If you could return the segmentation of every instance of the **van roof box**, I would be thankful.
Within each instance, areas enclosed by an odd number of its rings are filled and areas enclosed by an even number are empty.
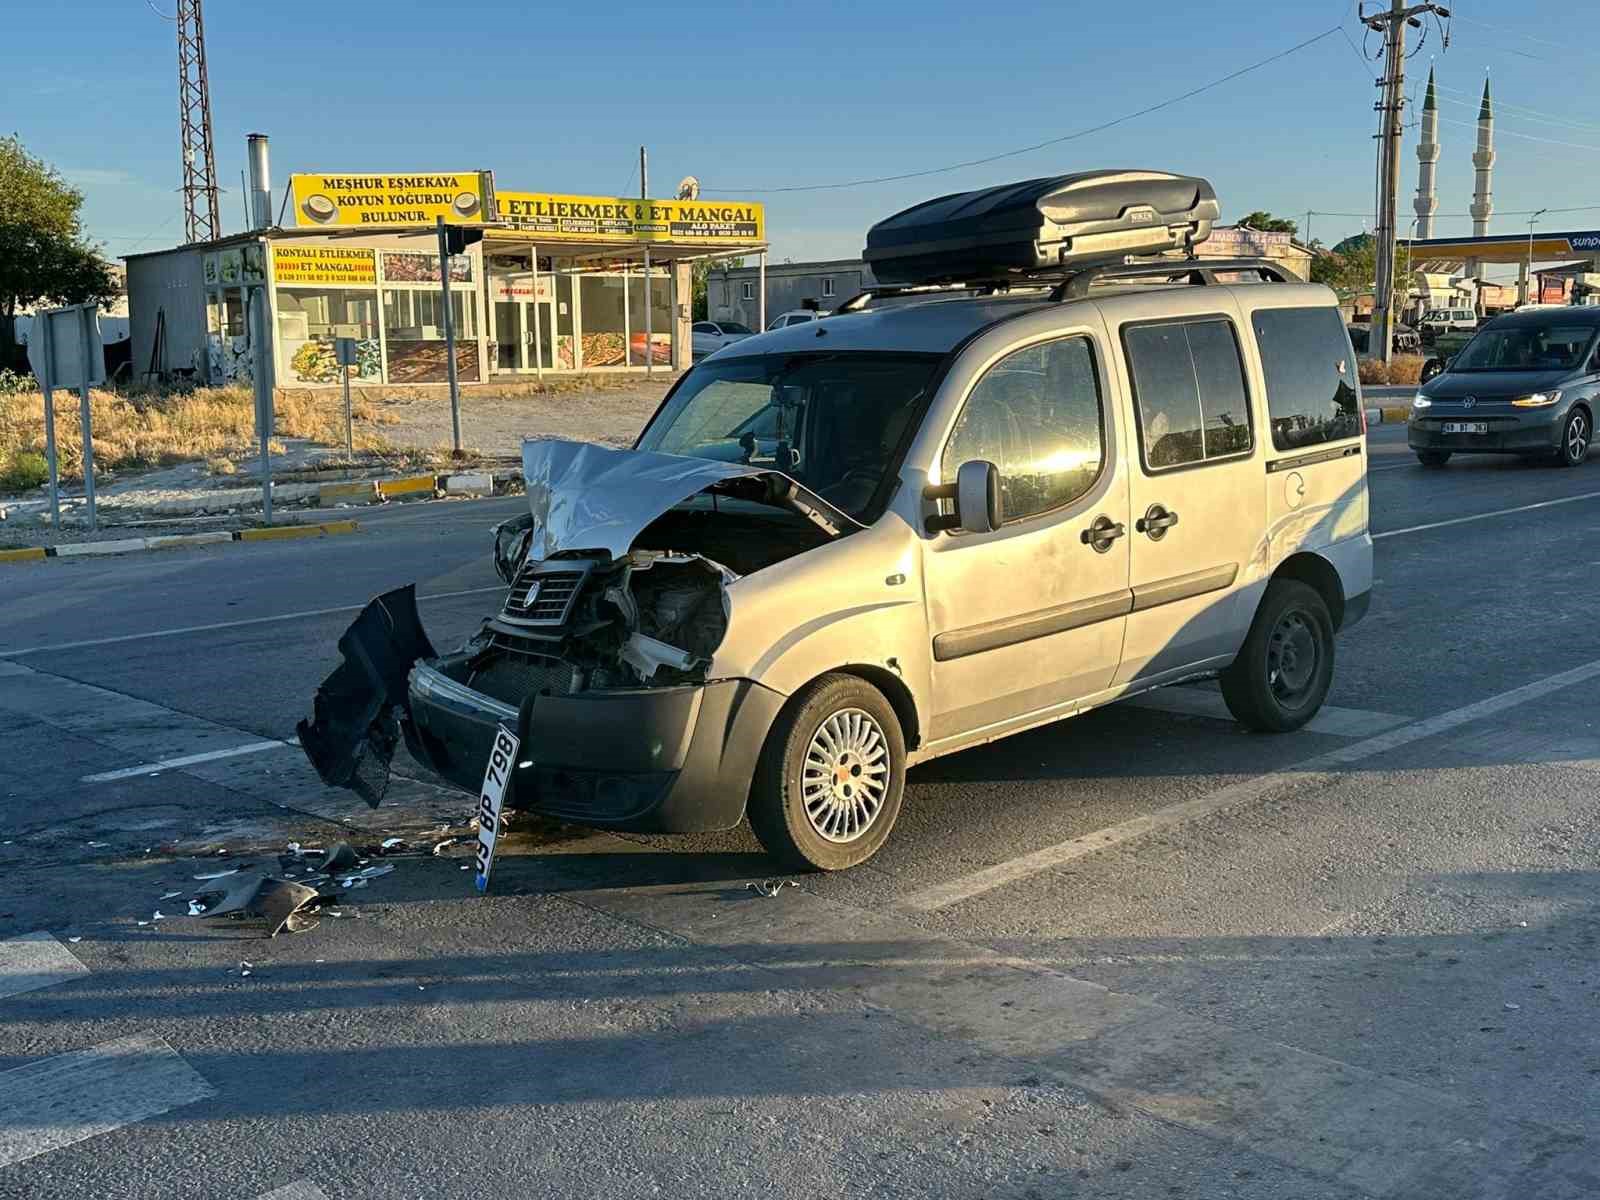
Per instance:
[[[1042,178],[950,195],[923,202],[878,222],[869,231],[863,256],[879,283],[898,286],[1007,281],[1030,275],[1061,274],[1088,266],[1190,247],[1207,238],[1220,212],[1213,187],[1204,179],[1146,170],[1104,170]]]

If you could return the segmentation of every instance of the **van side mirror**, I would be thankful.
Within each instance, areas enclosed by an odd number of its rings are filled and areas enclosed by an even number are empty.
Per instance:
[[[962,464],[953,483],[928,486],[923,493],[926,500],[951,500],[955,510],[951,515],[936,515],[927,519],[928,532],[955,530],[979,534],[992,532],[1004,522],[998,467],[990,461],[972,460]]]

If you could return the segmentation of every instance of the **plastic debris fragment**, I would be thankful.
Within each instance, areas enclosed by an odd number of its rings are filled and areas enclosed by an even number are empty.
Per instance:
[[[751,881],[746,884],[747,890],[754,890],[764,897],[771,898],[777,897],[784,887],[798,887],[797,883],[793,880],[768,879],[760,881]]]

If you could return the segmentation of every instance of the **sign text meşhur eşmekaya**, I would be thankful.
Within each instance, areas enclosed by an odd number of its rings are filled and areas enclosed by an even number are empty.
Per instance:
[[[517,229],[571,241],[633,241],[692,242],[760,241],[764,236],[764,207],[757,203],[741,201],[718,202],[627,198],[502,191],[496,194],[500,221]]]
[[[492,186],[488,172],[423,174],[297,174],[290,177],[298,227],[430,225],[442,216],[447,223],[480,222],[490,218]]]

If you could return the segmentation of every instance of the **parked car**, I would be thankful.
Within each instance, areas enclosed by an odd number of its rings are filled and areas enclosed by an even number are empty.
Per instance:
[[[1600,308],[1529,308],[1489,320],[1438,374],[1426,382],[1413,400],[1407,442],[1425,467],[1442,467],[1456,453],[1501,453],[1546,459],[1571,468],[1584,462],[1592,442],[1600,381]]]
[[[772,319],[767,325],[767,332],[789,326],[809,323],[821,318],[824,314],[816,310],[801,309],[784,312]]]
[[[1419,334],[1413,327],[1403,323],[1396,323],[1393,333],[1393,348],[1396,353],[1405,354],[1417,354],[1421,352],[1422,344]],[[1369,322],[1349,323],[1347,330],[1354,349],[1358,355],[1366,355],[1370,352],[1371,336],[1371,326]]]
[[[1428,310],[1423,316],[1418,328],[1424,339],[1428,339],[1442,333],[1461,332],[1472,332],[1478,327],[1479,321],[1477,314],[1472,308],[1457,308]]]
[[[716,352],[724,346],[753,335],[754,331],[741,323],[729,321],[696,321],[691,328],[693,354],[696,358]]]
[[[1373,581],[1360,384],[1333,292],[1257,262],[1262,284],[1233,285],[1169,260],[1124,266],[1123,255],[1189,245],[1208,235],[1218,204],[1204,179],[1107,171],[1011,185],[910,210],[875,226],[867,242],[879,280],[1012,280],[1036,257],[1048,265],[1040,286],[916,299],[737,341],[682,375],[630,450],[540,439],[522,445],[530,512],[496,532],[496,565],[510,593],[465,646],[440,655],[423,634],[410,587],[378,597],[339,641],[346,660],[321,688],[299,741],[325,781],[371,790],[401,736],[419,764],[473,795],[508,786],[507,803],[577,824],[649,832],[726,830],[747,816],[762,845],[793,869],[842,869],[870,859],[894,827],[908,767],[1181,680],[1217,675],[1234,717],[1255,730],[1294,731],[1318,713],[1333,679],[1335,634],[1366,613]]]

